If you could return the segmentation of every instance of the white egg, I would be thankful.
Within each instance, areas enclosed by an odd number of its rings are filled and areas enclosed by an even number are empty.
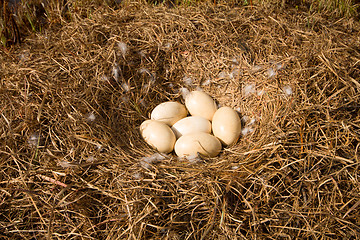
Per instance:
[[[168,153],[172,151],[173,150],[176,139],[175,135],[169,126],[162,122],[154,120],[145,120],[140,126],[140,132],[144,140],[151,146],[156,149],[160,152],[164,153]]]
[[[215,136],[220,140],[223,145],[227,146],[232,144],[236,142],[238,139],[241,133],[241,121],[239,116],[237,112],[231,108],[229,107],[220,107],[215,113],[212,120],[212,129],[214,136]]]
[[[171,126],[176,122],[181,119],[187,116],[188,113],[185,106],[183,104],[176,102],[168,101],[170,102],[165,102],[160,104],[154,108],[151,114],[151,119],[153,120],[157,120],[165,123],[170,126]]]
[[[200,116],[211,121],[214,114],[217,109],[217,106],[215,102],[209,95],[204,92],[200,91],[192,91],[186,96],[185,100],[185,104],[188,110],[192,116]]]
[[[206,157],[213,157],[217,156],[220,152],[222,147],[220,141],[214,136],[207,133],[201,132],[191,134],[182,136],[176,141],[175,146],[175,153],[180,157],[194,156],[198,154],[198,153]]]
[[[193,133],[200,132],[211,133],[211,125],[210,121],[202,117],[198,116],[191,116],[182,119],[175,123],[171,128],[174,132],[177,138],[182,137],[180,136],[187,135]]]

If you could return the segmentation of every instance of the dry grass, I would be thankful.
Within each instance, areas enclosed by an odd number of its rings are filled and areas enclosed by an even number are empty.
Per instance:
[[[48,28],[24,38],[22,44],[7,50],[3,48],[1,56],[0,115],[0,237],[6,239],[299,239],[360,239],[360,207],[359,150],[360,25],[352,19],[326,19],[317,13],[311,15],[290,9],[286,12],[270,11],[255,6],[236,8],[223,5],[204,4],[194,7],[167,8],[128,3],[125,7],[116,10],[103,6],[95,8],[73,8],[65,19],[60,8],[52,13]],[[138,127],[156,105],[168,99],[182,101],[180,87],[194,89],[201,87],[221,104],[240,109],[244,120],[244,135],[235,146],[226,149],[216,158],[193,162],[177,159],[172,153],[164,160],[148,165],[141,160],[155,153],[141,139]],[[123,42],[128,45],[127,52],[121,51]]]

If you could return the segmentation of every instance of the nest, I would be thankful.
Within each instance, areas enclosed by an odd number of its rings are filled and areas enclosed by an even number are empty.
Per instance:
[[[25,38],[22,44],[1,54],[0,179],[0,237],[15,239],[63,239],[68,238],[91,239],[238,239],[347,238],[360,238],[359,133],[360,24],[352,19],[328,19],[319,14],[308,14],[291,8],[284,12],[256,7],[233,7],[226,5],[203,4],[170,8],[129,3],[116,10],[105,6],[89,9],[74,7],[66,18],[60,11],[46,29]],[[173,154],[160,156],[142,140],[139,131],[141,122],[149,118],[150,112],[159,103],[169,100],[183,102],[181,88],[192,90],[200,88],[217,100],[220,105],[240,110],[243,122],[242,136],[236,144],[223,150],[217,158],[179,159]]]

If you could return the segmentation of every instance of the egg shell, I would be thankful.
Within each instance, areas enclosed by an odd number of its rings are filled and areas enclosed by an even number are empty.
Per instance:
[[[175,134],[173,132],[170,127],[166,124],[162,122],[154,120],[145,120],[140,126],[140,132],[144,140],[151,146],[156,149],[160,152],[164,153],[168,153],[172,151],[174,147],[176,140]]]
[[[220,107],[215,113],[212,120],[212,131],[214,135],[215,136],[219,139],[224,146],[227,146],[232,144],[236,142],[238,139],[240,135],[241,131],[241,121],[239,116],[237,112],[231,108],[229,107]]]
[[[220,152],[222,147],[221,142],[214,136],[207,133],[201,132],[191,134],[182,136],[176,141],[175,146],[175,153],[180,157],[192,156],[196,156],[198,153],[206,157],[213,157],[217,156]]]
[[[153,120],[157,120],[165,123],[170,126],[171,126],[179,120],[187,116],[188,113],[186,107],[182,104],[178,102],[168,101],[170,102],[165,102],[160,104],[154,108],[151,114],[151,119]]]
[[[199,116],[203,117],[208,120],[211,121],[214,114],[217,109],[217,106],[213,98],[206,93],[201,91],[192,91],[186,96],[185,101],[185,105],[192,116]]]
[[[184,135],[187,135],[193,133],[200,132],[211,133],[211,129],[212,127],[210,121],[202,117],[198,116],[191,116],[182,119],[175,123],[171,128],[175,134],[176,137],[178,138]]]

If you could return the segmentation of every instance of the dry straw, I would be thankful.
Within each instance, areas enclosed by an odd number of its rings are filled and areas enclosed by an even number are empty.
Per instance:
[[[8,50],[3,49],[0,59],[1,68],[0,103],[0,237],[6,239],[259,239],[359,239],[359,207],[360,203],[359,154],[360,25],[352,19],[325,19],[319,14],[309,14],[293,9],[283,12],[253,7],[231,7],[224,5],[203,4],[193,7],[168,8],[128,3],[116,10],[103,6],[83,8],[70,0],[66,10],[53,8],[48,27],[23,39],[23,43]],[[167,100],[183,101],[180,90],[183,86],[192,91],[200,87],[216,99],[220,105],[229,106],[240,111],[244,124],[243,136],[235,146],[227,148],[215,159],[181,160],[172,155],[158,156],[141,138],[138,127],[156,105]]]

